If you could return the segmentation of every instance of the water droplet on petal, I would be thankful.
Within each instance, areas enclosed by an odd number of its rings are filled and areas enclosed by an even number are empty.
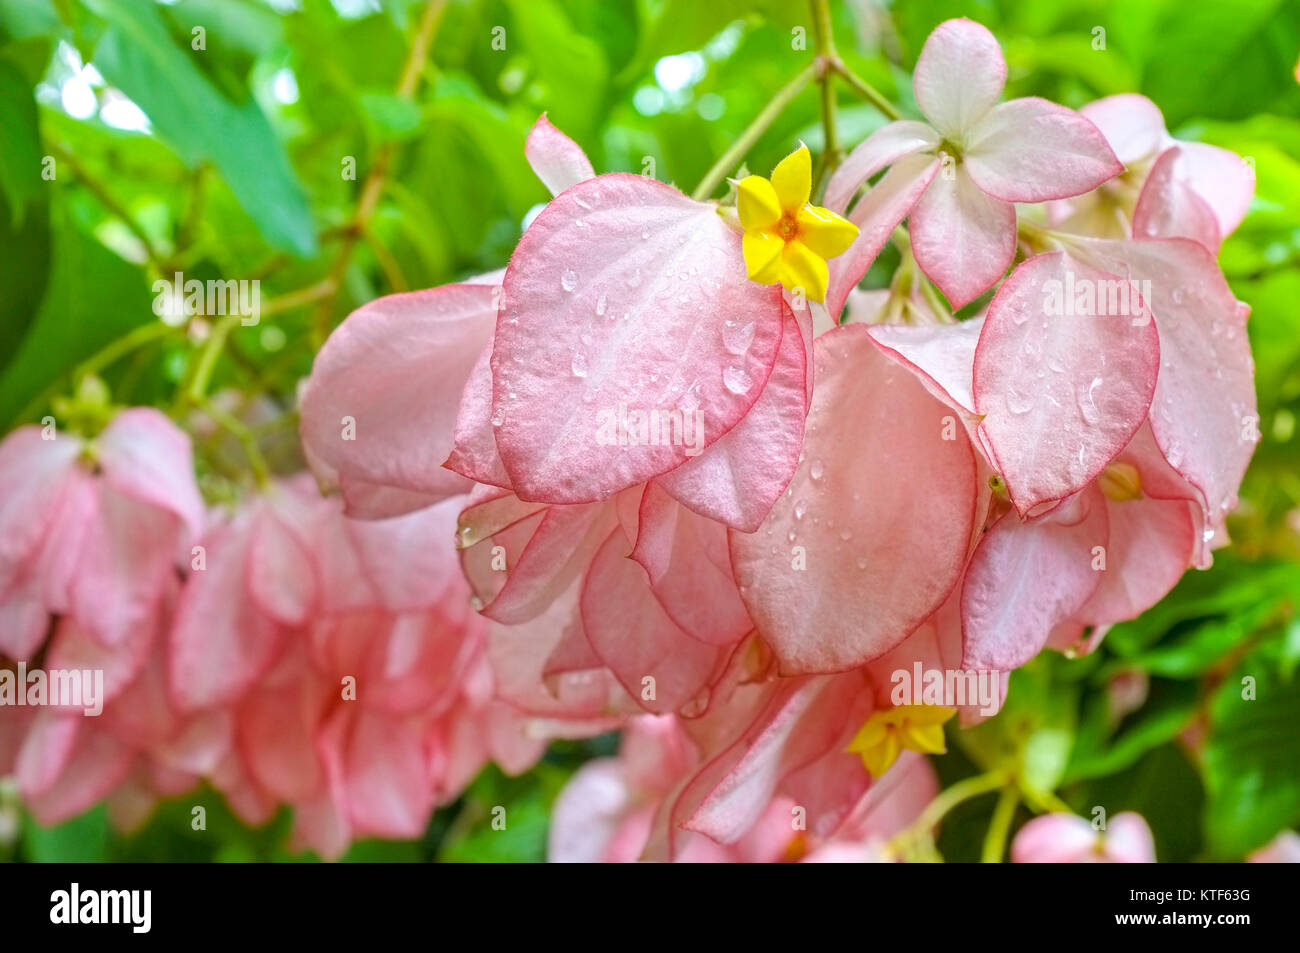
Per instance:
[[[576,289],[578,282],[578,277],[574,270],[566,268],[562,273],[561,278],[561,286],[567,292],[572,292]]]
[[[745,395],[753,385],[753,380],[751,376],[742,366],[729,366],[723,370],[723,382],[727,389],[735,395]]]
[[[605,314],[607,306],[607,297],[602,293],[598,298],[596,305],[596,314],[601,317]]]
[[[813,480],[820,480],[824,474],[824,464],[819,460],[814,460],[810,466],[810,475]]]
[[[801,520],[807,512],[808,506],[807,501],[801,499],[795,503],[793,512],[796,520]]]
[[[580,378],[586,378],[588,371],[587,360],[585,354],[581,351],[575,351],[571,363],[571,369],[574,376]]]
[[[1093,378],[1086,392],[1080,390],[1077,395],[1077,403],[1085,422],[1090,425],[1097,425],[1101,418],[1101,414],[1095,403],[1094,396],[1097,389],[1102,383],[1102,378]]]
[[[722,333],[724,345],[731,354],[740,355],[747,353],[751,346],[755,335],[755,322],[749,322],[742,325],[737,322],[727,321],[723,327]]]

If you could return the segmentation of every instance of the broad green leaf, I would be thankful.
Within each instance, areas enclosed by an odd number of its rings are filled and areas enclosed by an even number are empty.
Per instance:
[[[225,98],[189,59],[204,54],[198,51],[185,52],[175,44],[152,4],[138,3],[109,4],[94,0],[95,6],[111,24],[95,48],[95,64],[110,82],[117,86],[149,116],[155,133],[170,144],[190,165],[208,158],[220,171],[241,204],[272,246],[304,256],[313,254],[316,246],[315,227],[302,189],[273,130],[254,100],[235,103]]]
[[[1236,858],[1268,842],[1277,832],[1300,822],[1300,697],[1296,682],[1287,682],[1279,672],[1280,654],[1278,643],[1264,644],[1241,662],[1215,693],[1210,710],[1211,723],[1204,753],[1208,800],[1204,825],[1214,854],[1226,858]]]

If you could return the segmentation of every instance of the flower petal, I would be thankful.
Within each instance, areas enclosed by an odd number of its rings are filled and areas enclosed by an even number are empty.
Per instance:
[[[786,290],[793,292],[802,291],[803,295],[808,301],[821,302],[825,300],[829,277],[828,263],[800,240],[786,243],[781,255],[781,281]]]
[[[914,631],[942,602],[957,581],[967,552],[975,509],[975,457],[969,442],[960,430],[954,440],[943,439],[943,419],[951,411],[928,394],[912,373],[884,357],[863,325],[846,325],[818,337],[815,346],[818,374],[802,461],[786,493],[756,534],[730,533],[733,562],[744,600],[761,636],[773,649],[785,674],[837,671],[860,665],[888,651]],[[927,487],[924,496],[914,492],[919,480]]]
[[[931,182],[912,211],[910,223],[912,248],[919,266],[947,297],[953,308],[962,307],[991,287],[1005,272],[1014,258],[1016,243],[1016,212],[1013,204],[988,195],[974,183],[962,164],[946,167]]]
[[[319,477],[340,487],[350,515],[368,518],[394,515],[467,491],[471,484],[465,477],[441,467],[453,447],[457,410],[470,373],[491,336],[496,307],[496,292],[488,285],[450,285],[430,290],[385,296],[358,309],[333,333],[320,352],[302,397],[302,439]],[[414,505],[381,507],[383,488],[393,488]]]
[[[749,175],[737,184],[737,208],[742,227],[746,230],[770,228],[778,222],[782,214],[781,203],[771,182],[758,175]]]
[[[497,448],[520,498],[558,503],[599,501],[677,467],[689,457],[680,444],[630,443],[618,437],[620,413],[635,411],[645,416],[697,411],[702,415],[705,447],[730,430],[756,401],[772,368],[781,334],[780,290],[758,285],[746,279],[739,236],[723,222],[712,205],[696,202],[669,187],[638,175],[605,175],[572,188],[547,206],[519,242],[506,275],[492,359]],[[754,328],[742,352],[728,348],[727,321]]]
[[[1037,202],[1068,197],[1088,192],[1124,170],[1100,131],[1079,113],[1041,98],[1027,97],[999,104],[986,115],[972,132],[964,154],[964,163],[972,179],[984,192],[1009,202]]]
[[[1011,499],[1022,515],[1041,503],[1065,498],[1086,486],[1126,447],[1147,416],[1160,367],[1160,340],[1147,303],[1138,296],[1138,286],[1057,253],[1039,255],[1020,265],[999,290],[990,305],[975,354],[973,378],[976,411],[984,417],[978,429],[994,469],[1005,478]]]
[[[848,296],[859,283],[899,223],[912,211],[940,168],[940,160],[927,155],[903,157],[881,179],[853,208],[849,218],[860,230],[847,252],[829,263],[830,279],[826,307],[829,314],[838,320]]]
[[[772,172],[771,183],[782,210],[793,213],[810,201],[811,192],[811,157],[808,148],[802,145],[779,162]]]
[[[803,337],[788,306],[781,346],[775,366],[757,402],[744,419],[706,451],[655,481],[690,509],[739,530],[750,533],[759,526],[786,487],[796,465],[803,440],[809,395],[805,380],[809,370]]]
[[[917,103],[922,112],[938,131],[947,137],[961,139],[997,101],[1005,84],[1006,63],[997,41],[987,28],[963,17],[942,22],[927,38],[915,68],[913,86]]]
[[[807,205],[798,212],[796,219],[798,226],[800,240],[823,259],[829,259],[837,257],[847,249],[859,233],[858,227],[848,220],[826,209],[817,206]]]
[[[884,168],[905,157],[920,151],[934,149],[940,144],[941,138],[928,124],[914,120],[899,120],[887,124],[874,132],[865,140],[853,149],[831,176],[825,194],[825,204],[830,210],[842,213],[846,210],[859,188]]]
[[[784,240],[775,233],[767,231],[746,231],[741,240],[748,278],[762,284],[773,284],[779,280],[780,268],[780,257],[785,245]]]
[[[550,123],[544,113],[535,123],[525,142],[525,155],[534,172],[554,197],[570,187],[595,176],[594,168],[580,146]]]
[[[965,644],[962,669],[1013,670],[1034,657],[1043,647],[1054,626],[1070,618],[1097,589],[1103,574],[1094,568],[1094,547],[1105,547],[1108,541],[1107,515],[1100,492],[1093,488],[1046,517],[1023,522],[1010,510],[983,535],[966,571],[961,600]]]

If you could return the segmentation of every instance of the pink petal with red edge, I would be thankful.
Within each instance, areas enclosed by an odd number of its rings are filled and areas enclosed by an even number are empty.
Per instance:
[[[770,377],[752,409],[732,430],[699,455],[655,481],[679,501],[704,516],[745,532],[756,530],[787,485],[797,463],[804,434],[804,423],[808,408],[807,374],[809,365],[802,336],[791,311],[785,307],[785,326],[780,350]]]
[[[789,489],[756,534],[730,533],[733,562],[744,600],[761,636],[774,650],[785,674],[837,671],[861,665],[902,641],[938,607],[956,582],[965,559],[975,507],[975,457],[965,434],[943,440],[944,420],[951,411],[928,394],[915,375],[883,356],[864,325],[846,325],[817,339],[818,380],[802,461]],[[793,567],[800,555],[806,560],[806,572]]]
[[[927,38],[917,62],[913,78],[913,85],[916,101],[922,112],[939,131],[948,137],[961,138],[997,101],[1005,84],[1006,64],[997,40],[986,27],[965,18],[943,21]]]
[[[1135,618],[1155,604],[1171,590],[1194,560],[1197,542],[1191,502],[1179,500],[1143,499],[1119,502],[1107,499],[1106,505],[1110,530],[1106,554],[1106,569],[1097,590],[1076,615],[1088,625],[1110,624]]]
[[[570,187],[595,176],[594,169],[580,146],[550,123],[544,113],[535,123],[525,142],[525,155],[534,172],[552,194],[557,195]]]
[[[392,295],[373,301],[354,312],[332,335],[319,354],[303,395],[301,431],[304,445],[321,478],[338,482],[350,515],[367,518],[388,516],[469,490],[470,480],[441,466],[453,447],[457,409],[470,372],[491,336],[496,305],[494,288],[484,285],[450,285],[430,290]],[[381,492],[385,488],[397,492],[397,499]],[[356,424],[349,432],[346,417]]]
[[[313,557],[307,542],[285,524],[268,503],[259,501],[253,504],[261,509],[254,518],[245,577],[247,590],[261,611],[276,621],[287,626],[300,626],[308,621],[318,598],[318,579]]]
[[[631,555],[646,571],[651,589],[666,613],[680,628],[698,640],[720,646],[730,645],[748,633],[753,627],[737,591],[731,570],[726,527],[694,513],[674,500],[656,484],[651,484],[645,492],[640,509],[640,531]]]
[[[253,692],[236,710],[235,743],[248,773],[268,794],[281,801],[295,802],[308,800],[324,786],[325,774],[314,744],[315,734],[331,698],[317,686],[304,681],[301,685],[277,686],[270,690]]]
[[[81,448],[78,440],[59,436],[49,441],[42,439],[42,428],[27,426],[14,431],[0,442],[0,601],[31,572],[31,565],[58,510],[65,477],[74,468]]]
[[[196,484],[190,438],[162,413],[152,408],[136,407],[121,411],[97,438],[98,461],[106,481],[118,491],[172,512],[183,521],[190,538],[198,537],[204,527],[204,507]]]
[[[91,728],[81,732],[64,771],[52,784],[38,793],[24,790],[20,777],[19,790],[38,825],[50,826],[79,815],[110,794],[126,777],[135,761],[135,753],[131,747],[107,732]],[[82,719],[82,715],[67,715],[63,718]]]
[[[861,722],[855,716],[869,711],[869,697],[860,674],[850,674],[791,680],[783,684],[766,707],[740,737],[700,771],[683,792],[674,811],[691,810],[682,827],[706,835],[723,844],[735,842],[749,830],[772,799],[783,779],[845,743]]]
[[[928,155],[908,156],[894,165],[857,204],[848,218],[861,230],[845,253],[829,262],[830,274],[826,305],[828,313],[838,319],[848,296],[856,287],[876,258],[898,224],[913,210],[940,168],[940,161]]]
[[[421,730],[417,719],[379,716],[361,709],[354,711],[340,709],[335,712],[322,733],[319,744],[331,776],[331,787],[341,811],[361,833],[381,837],[407,839],[420,836],[424,831],[433,807],[433,793],[427,782],[427,767]]]
[[[1160,365],[1160,342],[1147,302],[1136,299],[1136,290],[1116,275],[1104,273],[1059,253],[1042,254],[1022,264],[998,291],[990,305],[974,360],[974,392],[976,409],[984,418],[978,429],[994,466],[1006,480],[1010,497],[1022,515],[1041,503],[1062,499],[1088,485],[1129,442],[1148,415]],[[1086,314],[1076,314],[1077,293],[1090,290],[1095,302],[1081,302]]]
[[[925,149],[931,149],[939,145],[941,137],[927,124],[913,120],[899,120],[883,126],[854,148],[834,172],[827,186],[824,199],[825,207],[842,214],[847,208],[859,188],[884,168],[907,156]]]
[[[961,602],[965,643],[963,668],[1011,670],[1027,662],[1041,650],[1054,626],[1070,618],[1101,584],[1102,572],[1094,570],[1095,548],[1108,545],[1108,521],[1103,496],[1094,488],[1068,502],[1049,516],[1024,523],[1009,511],[983,536],[966,572]]]
[[[1079,113],[1044,99],[1029,97],[1004,102],[989,112],[972,132],[964,154],[964,164],[974,182],[985,192],[1009,202],[1036,202],[1064,198],[1088,192],[1124,170],[1099,129]]]
[[[460,582],[459,564],[452,546],[462,499],[453,498],[410,514],[382,521],[344,520],[344,527],[359,557],[359,565],[378,594],[383,607],[394,612],[420,611],[437,605],[450,586]]]
[[[1231,151],[1200,142],[1179,142],[1180,155],[1177,172],[1212,209],[1218,222],[1220,234],[1225,237],[1235,230],[1246,214],[1255,191],[1255,169],[1241,156]]]
[[[251,540],[251,528],[246,517],[235,524],[219,526],[202,539],[206,552],[206,569],[192,573],[181,594],[172,630],[169,660],[169,684],[174,702],[185,711],[230,702],[256,681],[271,664],[280,650],[282,629],[245,594],[245,575]]]
[[[592,648],[641,708],[658,715],[700,705],[706,689],[725,660],[725,652],[690,637],[673,622],[652,594],[643,568],[627,557],[630,547],[620,528],[610,533],[593,560],[582,588],[581,602],[582,624]]]
[[[505,488],[510,488],[510,479],[500,458],[496,443],[495,429],[492,424],[492,386],[491,361],[492,347],[490,342],[476,362],[463,392],[456,420],[454,445],[444,466],[479,483]]]
[[[962,307],[984,292],[1002,277],[1014,258],[1016,243],[1016,214],[1014,205],[986,194],[973,181],[963,165],[958,164],[949,177],[947,170],[934,178],[912,210],[910,236],[917,263],[946,296],[954,309]]]
[[[70,609],[85,633],[105,646],[121,645],[135,627],[147,624],[165,586],[174,576],[173,564],[180,521],[173,513],[114,490],[106,481],[98,481],[95,503],[84,526],[81,547],[76,559],[76,568],[69,587]]]
[[[957,410],[967,414],[975,414],[973,370],[976,349],[986,318],[982,316],[950,325],[874,325],[869,328],[871,336],[885,351],[918,374],[921,381],[932,394]]]
[[[489,632],[488,655],[497,696],[528,715],[580,720],[594,728],[594,733],[619,727],[621,712],[631,712],[632,704],[610,674],[604,668],[595,671],[559,675],[549,680],[544,679],[547,662],[557,647],[569,639],[584,637],[578,608],[581,579],[576,581],[540,615],[526,624],[517,626],[493,625]]]
[[[1123,164],[1130,165],[1154,155],[1163,145],[1167,138],[1163,117],[1158,107],[1149,99],[1138,94],[1119,94],[1094,101],[1082,107],[1079,112],[1100,130],[1117,157]]]
[[[735,426],[759,397],[773,365],[782,333],[781,288],[748,281],[738,235],[723,222],[712,205],[695,202],[673,189],[640,175],[604,175],[569,189],[546,207],[522,238],[506,274],[492,360],[497,447],[519,497],[564,504],[597,501],[677,467],[689,459],[683,445],[619,445],[614,424],[622,408],[644,412],[697,411],[703,415],[706,447]]]
[[[1162,365],[1151,406],[1151,424],[1157,443],[1170,465],[1203,494],[1211,531],[1222,534],[1224,515],[1236,505],[1236,493],[1258,440],[1258,417],[1254,385],[1254,365],[1245,326],[1249,308],[1235,299],[1213,257],[1202,245],[1183,238],[1148,241],[1079,241],[1073,253],[1100,268],[1139,281],[1149,281],[1152,292],[1151,308],[1159,330]]]
[[[555,506],[548,508],[521,551],[506,547],[506,582],[493,599],[481,611],[487,617],[506,624],[526,622],[541,613],[578,576],[584,572],[616,521],[611,505],[605,504],[586,504],[578,506]],[[479,545],[475,550],[490,549],[495,539]]]
[[[1132,230],[1134,238],[1187,238],[1196,241],[1217,255],[1222,239],[1218,220],[1210,207],[1177,172],[1182,149],[1175,147],[1164,152],[1151,168],[1138,199],[1133,215]]]

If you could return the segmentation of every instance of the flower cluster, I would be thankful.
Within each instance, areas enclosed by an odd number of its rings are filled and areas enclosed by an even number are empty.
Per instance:
[[[1221,149],[1171,140],[1154,105],[1139,96],[1110,97],[1077,112],[1037,98],[1000,102],[1007,66],[990,32],[956,19],[934,30],[915,68],[917,119],[887,123],[846,156],[814,206],[810,153],[801,145],[771,173],[735,181],[732,202],[699,201],[646,176],[596,173],[582,150],[542,116],[526,142],[526,158],[554,197],[526,229],[504,272],[367,303],[326,341],[301,396],[301,435],[307,460],[330,500],[301,478],[274,483],[227,518],[203,520],[180,433],[146,411],[125,411],[89,446],[20,430],[0,450],[0,613],[9,620],[0,649],[10,659],[114,659],[107,736],[50,740],[67,716],[41,716],[24,727],[17,772],[24,792],[46,817],[68,815],[136,772],[137,787],[164,794],[205,773],[251,821],[281,802],[296,806],[301,840],[332,856],[358,835],[409,836],[490,757],[517,771],[538,757],[543,739],[625,728],[620,756],[583,767],[558,802],[550,842],[554,859],[888,859],[936,787],[924,755],[943,752],[945,725],[977,722],[1003,703],[1008,674],[1048,647],[1080,653],[1166,595],[1187,568],[1208,566],[1258,436],[1246,316],[1215,262],[1252,195],[1249,167]],[[1124,815],[1104,842],[1080,819],[1043,817],[1016,842],[1015,859],[1150,859],[1150,832]],[[903,258],[890,287],[866,292],[857,286],[891,239]],[[175,569],[204,522],[205,569]]]

